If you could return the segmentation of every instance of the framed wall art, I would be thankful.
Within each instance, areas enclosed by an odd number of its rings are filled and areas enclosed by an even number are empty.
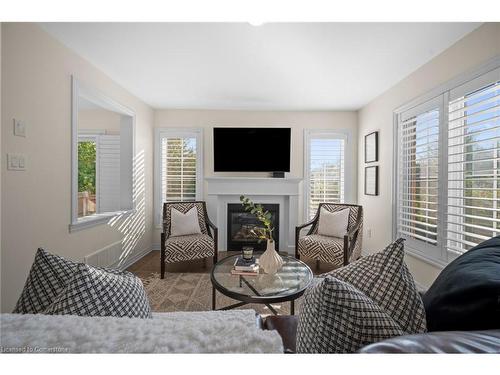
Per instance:
[[[375,131],[365,136],[365,163],[369,163],[378,161],[378,131]]]
[[[370,167],[365,167],[365,186],[364,184],[365,191],[365,195],[377,196],[379,194],[378,189],[378,181],[379,173],[378,166],[368,166]]]

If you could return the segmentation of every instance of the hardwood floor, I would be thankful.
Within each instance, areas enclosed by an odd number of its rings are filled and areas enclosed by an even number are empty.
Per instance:
[[[141,259],[129,267],[127,270],[139,276],[147,276],[153,273],[160,273],[160,251],[152,251]],[[204,260],[197,260],[184,262],[172,263],[166,265],[166,272],[180,273],[185,272],[208,273],[211,271],[213,265],[212,259],[206,259],[206,263]],[[336,267],[326,263],[321,263],[319,269],[316,266],[316,261],[304,259],[304,262],[309,265],[315,275],[331,271]],[[219,252],[219,259],[239,253],[231,251],[229,252]]]

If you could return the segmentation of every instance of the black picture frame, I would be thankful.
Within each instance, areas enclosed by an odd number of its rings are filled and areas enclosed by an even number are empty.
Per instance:
[[[364,149],[365,159],[365,163],[369,163],[376,162],[379,160],[378,139],[378,131],[376,131],[365,135],[365,145]],[[374,150],[374,155],[369,155],[368,153],[368,149],[370,145],[373,150]]]
[[[364,191],[365,195],[374,196],[378,196],[379,194],[379,167],[377,166],[369,166],[365,168]],[[374,178],[374,182],[369,184],[369,183],[368,178]],[[372,176],[369,176],[369,173],[372,173]]]

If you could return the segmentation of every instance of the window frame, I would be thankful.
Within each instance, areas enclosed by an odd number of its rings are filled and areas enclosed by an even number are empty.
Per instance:
[[[353,166],[352,148],[353,146],[351,141],[352,137],[352,132],[348,129],[304,129],[304,159],[303,196],[304,201],[303,206],[303,222],[309,222],[309,210],[310,188],[309,184],[310,174],[310,143],[311,139],[323,138],[327,139],[332,138],[343,139],[344,141],[344,196],[344,203],[354,202],[355,196],[354,192],[352,188]]]
[[[203,162],[204,164],[203,145],[204,140],[203,133],[203,129],[201,128],[157,127],[159,128],[155,128],[154,163],[154,220],[156,229],[160,229],[162,225],[162,208],[163,204],[161,183],[162,179],[161,142],[162,139],[168,137],[192,137],[196,138],[196,150],[197,154],[196,159],[196,200],[203,200],[204,182]]]
[[[446,250],[448,204],[448,116],[450,93],[462,86],[467,84],[478,85],[473,81],[481,81],[482,77],[493,73],[500,68],[500,56],[496,56],[488,61],[470,70],[463,73],[428,92],[397,108],[393,112],[393,143],[392,190],[392,237],[394,241],[397,237],[398,229],[398,213],[399,159],[400,155],[399,134],[399,126],[401,115],[406,112],[411,111],[431,101],[440,101],[439,108],[440,129],[439,134],[440,140],[438,154],[439,159],[438,178],[440,182],[438,196],[438,214],[437,218],[438,228],[438,244],[431,249],[428,244],[417,241],[406,241],[406,250],[411,255],[437,267],[442,268],[459,256]]]
[[[136,146],[136,116],[135,111],[117,102],[96,89],[83,83],[74,74],[71,77],[71,192],[70,223],[68,227],[70,233],[90,228],[107,223],[111,219],[119,215],[123,217],[133,214],[136,210],[136,202],[133,197],[134,193],[134,162]],[[100,213],[80,218],[78,216],[78,141],[79,137],[89,133],[97,133],[93,130],[84,130],[79,132],[78,126],[79,96],[83,96],[105,108],[118,113],[122,115],[130,117],[130,129],[132,157],[130,161],[131,172],[130,187],[131,195],[130,208],[116,211]]]

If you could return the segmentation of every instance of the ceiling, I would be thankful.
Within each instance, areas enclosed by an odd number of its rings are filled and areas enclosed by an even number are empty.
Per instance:
[[[245,23],[41,23],[43,28],[64,44],[92,63],[133,94],[155,108],[278,110],[357,110],[368,103],[477,27],[481,23],[272,23],[255,26]]]

